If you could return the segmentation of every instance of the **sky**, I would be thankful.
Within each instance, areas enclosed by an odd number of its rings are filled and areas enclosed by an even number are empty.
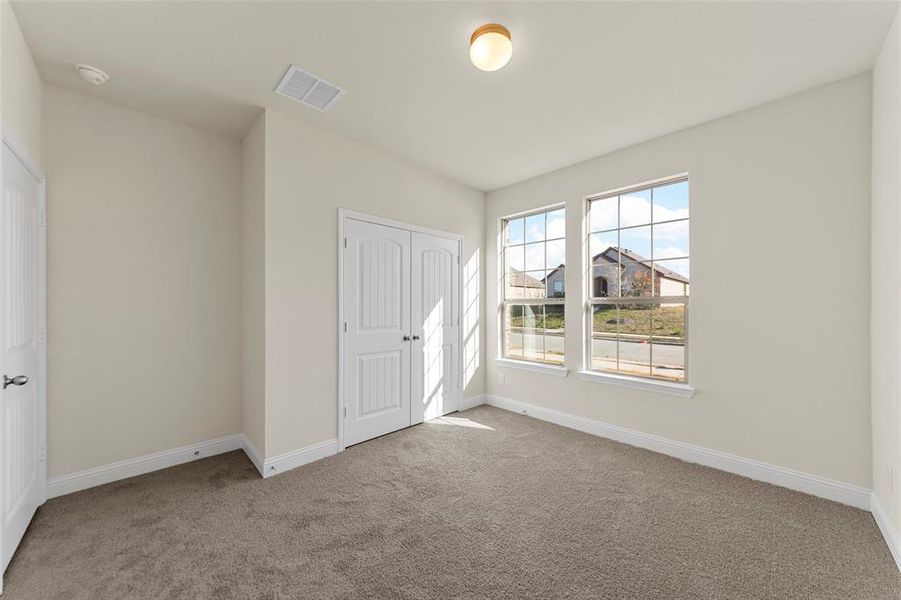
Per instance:
[[[689,277],[689,206],[688,181],[682,181],[649,189],[592,201],[589,216],[591,232],[591,252],[593,256],[611,246],[626,248],[649,259],[659,261],[659,265]],[[507,263],[513,269],[524,270],[539,279],[546,274],[537,272],[553,269],[565,262],[565,209],[561,209],[509,221],[507,229],[507,245],[526,243],[525,246],[507,248]]]

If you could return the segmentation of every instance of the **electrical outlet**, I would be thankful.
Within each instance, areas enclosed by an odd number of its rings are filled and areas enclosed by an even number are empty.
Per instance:
[[[498,376],[499,385],[504,385],[505,383],[505,373],[499,373]]]

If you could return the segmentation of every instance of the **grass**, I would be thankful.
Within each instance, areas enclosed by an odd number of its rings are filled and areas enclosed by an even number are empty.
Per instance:
[[[642,335],[658,337],[684,337],[685,332],[684,307],[680,306],[658,306],[651,308],[604,306],[597,306],[593,316],[593,328],[596,333],[625,334]],[[618,317],[619,323],[615,322]]]
[[[618,333],[659,337],[685,337],[684,306],[659,306],[651,308],[605,306],[596,306],[593,316],[593,329],[595,333],[603,333],[614,334]],[[525,324],[523,316],[517,315],[515,306],[511,318],[511,326],[541,329],[563,329],[565,324],[563,314],[558,312],[549,313],[545,315],[539,314],[525,318]],[[616,318],[620,318],[620,324],[615,323]]]
[[[523,327],[541,329],[564,329],[565,323],[563,315],[558,313],[552,313],[545,315],[540,313],[535,315],[529,315],[526,317],[516,315],[515,307],[513,307],[513,313],[510,320],[513,327]]]

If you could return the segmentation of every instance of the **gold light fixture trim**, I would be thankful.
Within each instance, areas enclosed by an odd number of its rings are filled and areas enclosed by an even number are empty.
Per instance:
[[[498,33],[509,39],[512,39],[509,30],[501,24],[494,23],[490,23],[481,26],[472,33],[470,44],[474,43],[481,35],[488,33]]]

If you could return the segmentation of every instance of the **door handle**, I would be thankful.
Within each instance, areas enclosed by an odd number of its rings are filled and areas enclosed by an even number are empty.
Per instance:
[[[409,335],[404,335],[402,339],[402,341],[410,341],[410,339],[411,339]]]
[[[412,340],[419,340],[420,338],[420,336],[418,335],[413,335],[412,338]]]
[[[5,389],[10,385],[22,386],[28,383],[29,380],[27,376],[23,375],[19,375],[11,378],[5,375],[4,374],[3,381],[3,389]]]

